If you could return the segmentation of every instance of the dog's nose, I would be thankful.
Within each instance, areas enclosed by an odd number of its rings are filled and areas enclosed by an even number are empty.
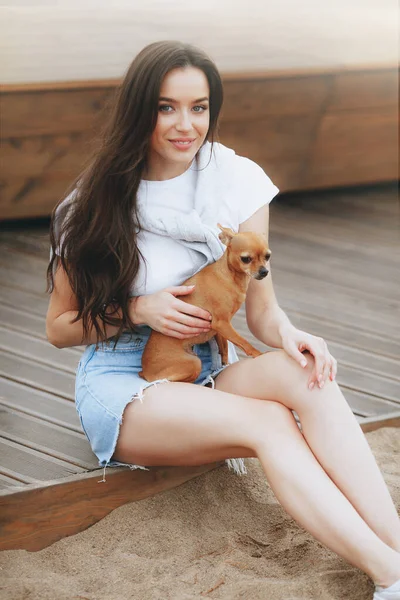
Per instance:
[[[262,279],[266,277],[268,275],[269,271],[265,267],[261,267],[259,270],[257,277],[257,279]]]

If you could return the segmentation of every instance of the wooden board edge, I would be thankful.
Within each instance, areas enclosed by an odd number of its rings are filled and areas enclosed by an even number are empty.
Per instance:
[[[13,487],[0,493],[0,551],[18,549],[24,549],[30,551],[38,551],[65,537],[81,532],[99,521],[113,510],[124,504],[153,496],[160,492],[179,486],[189,480],[223,465],[224,461],[197,466],[185,467],[151,467],[149,471],[139,470],[132,470],[127,467],[107,468],[105,481],[102,480],[103,468],[61,479],[26,485],[22,487]]]
[[[400,410],[398,410],[393,412],[378,416],[367,417],[360,422],[361,429],[365,433],[376,430],[383,427],[400,427]]]
[[[390,62],[384,62],[382,63],[365,63],[345,65],[336,65],[283,68],[278,69],[270,68],[254,71],[249,70],[243,71],[226,71],[220,70],[222,81],[273,79],[277,78],[318,77],[332,74],[392,71],[398,71],[398,65]],[[107,79],[58,80],[43,82],[30,82],[2,83],[0,87],[0,94],[52,91],[62,91],[80,89],[114,88],[122,84],[123,78],[109,78]]]

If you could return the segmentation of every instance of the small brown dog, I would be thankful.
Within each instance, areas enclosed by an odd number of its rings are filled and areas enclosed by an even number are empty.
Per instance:
[[[187,339],[178,339],[153,330],[150,335],[142,356],[142,370],[138,375],[150,382],[158,379],[165,378],[171,381],[194,382],[201,372],[202,366],[200,358],[191,350],[193,345],[203,343],[215,336],[222,359],[223,366],[228,363],[228,340],[241,348],[248,356],[256,357],[262,354],[235,331],[230,321],[245,300],[250,277],[260,280],[268,275],[267,265],[271,252],[263,235],[250,232],[236,233],[229,228],[225,228],[218,224],[221,231],[219,238],[227,247],[222,257],[185,281],[182,285],[196,285],[195,291],[181,300],[207,310],[212,316],[211,329]]]

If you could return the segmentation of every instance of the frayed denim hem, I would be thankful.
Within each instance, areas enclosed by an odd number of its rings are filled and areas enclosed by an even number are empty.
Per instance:
[[[103,477],[101,481],[100,479],[97,483],[106,482],[105,474],[106,472],[106,468],[109,467],[128,466],[132,470],[138,469],[147,470],[151,470],[144,466],[126,463],[108,459],[107,461],[99,461],[99,466],[103,466]],[[128,404],[137,399],[142,403],[143,403],[145,388],[162,383],[170,383],[169,380],[164,378],[151,382],[147,382],[141,386],[140,390],[133,395],[129,400],[127,404]],[[114,453],[118,438],[123,416],[121,416],[121,419],[118,425],[111,455],[111,457]]]
[[[247,474],[247,469],[244,462],[244,458],[232,458],[230,459],[226,459],[225,462],[228,466],[228,468],[232,470],[239,475],[243,475]],[[229,365],[224,365],[211,372],[207,377],[200,385],[205,385],[211,383],[212,389],[215,389],[215,383],[214,378]]]

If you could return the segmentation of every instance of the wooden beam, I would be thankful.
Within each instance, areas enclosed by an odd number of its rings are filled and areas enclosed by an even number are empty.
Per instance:
[[[143,499],[178,486],[191,479],[223,465],[223,461],[194,467],[153,467],[148,471],[125,468],[107,468],[105,482],[102,481],[102,469],[39,484],[26,485],[22,488],[16,486],[0,492],[0,550],[23,549],[31,551],[38,551],[63,538],[77,533],[86,529],[100,520],[116,508],[126,503]]]
[[[260,164],[282,192],[392,181],[398,179],[398,70],[394,64],[350,67],[320,68],[222,74],[225,98],[221,116],[220,141]],[[0,218],[4,219],[49,216],[57,201],[64,197],[73,180],[80,174],[91,154],[96,131],[106,117],[121,79],[3,85],[1,89],[1,160],[4,172],[0,204]]]
[[[376,430],[383,427],[400,427],[400,411],[398,410],[384,415],[369,417],[364,419],[360,424],[362,430],[365,433]]]

